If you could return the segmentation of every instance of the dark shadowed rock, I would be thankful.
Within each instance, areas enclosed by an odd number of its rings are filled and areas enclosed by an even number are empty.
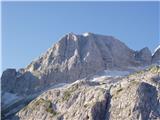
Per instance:
[[[155,87],[147,83],[142,82],[139,86],[137,92],[136,102],[135,106],[133,110],[133,114],[132,119],[135,120],[147,120],[156,119],[160,118],[160,113],[159,115],[158,110],[160,110],[160,104],[158,100],[158,92]]]
[[[13,92],[14,86],[15,86],[17,71],[16,73],[16,69],[8,69],[4,71],[2,75],[1,80],[2,90],[5,91]]]
[[[39,82],[37,78],[30,72],[24,72],[22,75],[20,72],[16,72],[16,70],[14,69],[7,69],[7,70],[3,72],[1,79],[2,92],[7,92],[21,94],[27,94],[34,93],[36,86],[38,86],[39,83],[37,82]]]

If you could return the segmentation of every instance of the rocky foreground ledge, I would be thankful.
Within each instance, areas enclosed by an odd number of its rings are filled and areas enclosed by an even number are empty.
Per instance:
[[[79,80],[74,83],[58,88],[50,89],[40,95],[26,106],[23,108],[13,116],[7,119],[12,120],[160,120],[160,66],[153,66],[147,69],[137,72],[133,73],[124,77],[120,77],[116,78],[112,77],[101,80],[100,81],[101,77],[95,81],[91,81],[90,79],[86,78],[82,80]]]

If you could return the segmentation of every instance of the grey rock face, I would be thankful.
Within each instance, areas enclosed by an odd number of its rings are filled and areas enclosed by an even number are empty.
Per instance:
[[[38,97],[34,100],[28,105],[17,113],[16,116],[21,120],[26,120],[30,119],[39,120],[39,119],[44,120],[99,120],[160,120],[160,102],[159,104],[160,97],[159,85],[158,81],[153,82],[153,79],[158,77],[158,74],[160,71],[159,67],[153,67],[142,71],[141,71],[119,79],[116,83],[110,83],[104,84],[109,79],[104,79],[104,81],[98,82],[94,82],[86,80],[88,79],[77,81],[77,82],[65,87],[56,89],[52,89],[45,92]],[[110,78],[113,79],[115,78]]]
[[[8,70],[4,71],[1,78],[2,92],[7,92],[21,94],[27,94],[34,93],[36,86],[38,86],[39,83],[37,82],[39,82],[37,78],[30,72],[26,72],[22,74],[23,73],[18,72],[17,73],[15,69],[6,69]]]
[[[160,48],[158,49],[157,49],[152,57],[152,62],[155,63],[159,63],[160,65]]]
[[[101,77],[95,82],[89,80],[94,78],[94,74],[100,71],[108,69],[125,70],[131,67],[135,67],[143,65],[148,65],[152,62],[155,63],[160,60],[160,50],[159,48],[151,58],[151,53],[147,47],[137,52],[128,48],[125,44],[110,36],[106,36],[89,33],[82,35],[76,35],[71,33],[66,35],[57,43],[44,54],[27,66],[28,67],[17,71],[14,69],[8,69],[4,71],[1,78],[2,84],[2,92],[15,93],[24,97],[7,107],[4,105],[3,114],[3,118],[8,118],[11,120],[68,120],[122,120],[160,120],[160,77],[159,79],[160,71],[159,66],[149,68],[124,77],[120,77],[116,78],[112,77]],[[60,88],[47,90],[48,86],[59,83],[70,83],[83,78],[84,79]],[[28,104],[32,99],[35,99],[30,103]],[[18,112],[15,116],[11,116]],[[24,107],[27,103],[28,106]]]
[[[32,63],[24,70],[29,71],[39,78],[43,85],[45,84],[65,82],[72,82],[78,79],[84,78],[85,77],[89,75],[105,69],[121,68],[124,69],[130,66],[136,66],[141,64],[137,62],[134,57],[134,51],[128,48],[125,44],[114,38],[110,36],[97,35],[95,34],[90,33],[86,36],[82,35],[76,35],[72,33],[71,33],[67,35],[66,35],[43,55],[38,59],[37,60],[32,62]]]
[[[47,52],[34,61],[25,68],[18,71],[15,76],[11,75],[2,75],[2,90],[10,91],[11,89],[15,93],[32,93],[36,89],[40,89],[46,87],[51,84],[65,83],[69,83],[73,82],[78,79],[81,79],[88,76],[96,73],[103,70],[108,69],[128,69],[128,67],[136,67],[141,65],[150,63],[150,51],[146,48],[140,51],[137,56],[141,60],[136,60],[135,55],[135,51],[130,49],[123,43],[115,38],[111,36],[107,36],[99,35],[91,33],[88,33],[84,35],[77,35],[70,33],[61,38],[60,41],[47,50]],[[8,85],[8,81],[12,83]]]
[[[3,91],[7,91],[12,92],[14,86],[16,81],[16,76],[17,74],[16,69],[8,69],[4,71],[1,78],[2,89]]]
[[[158,114],[158,109],[160,109],[159,104],[160,104],[157,98],[158,98],[158,92],[155,87],[149,84],[142,82],[139,86],[137,92],[136,103],[133,110],[133,118],[132,118],[133,120],[138,119],[144,120],[151,119],[156,119],[160,114]]]
[[[159,83],[157,79],[160,72],[158,67],[154,67],[147,70],[141,71],[138,72],[130,75],[126,78],[122,79],[122,82],[120,79],[120,84],[111,88],[111,97],[112,95],[111,102],[111,106],[109,110],[110,112],[109,116],[109,120],[155,120],[159,120],[160,118],[160,104],[159,102],[160,98]],[[156,77],[157,82],[153,82]]]
[[[62,90],[60,89],[54,90],[50,90],[46,92],[33,101],[27,106],[19,112],[17,114],[20,120],[25,120],[34,118],[36,120],[40,120],[38,119],[45,120],[62,120],[60,119],[69,120],[96,120],[101,120],[105,119],[106,110],[107,104],[109,97],[109,95],[105,89],[99,88],[95,88],[96,84],[91,85],[91,84],[84,81],[80,82]]]
[[[142,63],[142,64],[147,65],[151,64],[152,56],[151,51],[146,47],[140,50],[140,51],[136,53],[136,59]]]

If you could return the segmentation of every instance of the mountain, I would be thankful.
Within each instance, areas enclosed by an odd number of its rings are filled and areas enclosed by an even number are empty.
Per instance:
[[[70,120],[80,120],[84,119],[97,120],[109,119],[111,120],[118,119],[122,120],[126,119],[141,120],[152,119],[160,119],[160,107],[157,96],[159,96],[159,91],[158,87],[160,78],[159,77],[160,71],[158,66],[160,59],[160,49],[158,48],[152,55],[150,50],[146,47],[138,51],[132,50],[119,40],[111,36],[108,36],[91,33],[86,33],[79,35],[72,33],[70,33],[65,35],[42,55],[37,59],[33,61],[26,67],[18,70],[14,69],[8,69],[4,71],[1,78],[2,92],[2,119],[24,120],[33,119],[37,120],[41,119]],[[157,66],[149,68],[153,64],[157,65]],[[150,99],[152,95],[153,100]]]
[[[119,69],[123,70],[128,69],[131,67],[135,67],[150,64],[152,58],[150,50],[147,48],[145,48],[140,51],[135,51],[130,49],[123,43],[117,39],[111,36],[107,36],[90,33],[86,33],[81,35],[77,35],[73,33],[69,33],[64,36],[54,45],[45,53],[36,60],[31,62],[26,68],[17,71],[17,73],[15,69],[9,69],[5,71],[2,76],[2,90],[7,91],[12,91],[13,93],[24,94],[28,93],[29,94],[39,90],[43,87],[45,87],[51,84],[66,83],[70,83],[78,79],[81,79],[89,75],[108,69]]]

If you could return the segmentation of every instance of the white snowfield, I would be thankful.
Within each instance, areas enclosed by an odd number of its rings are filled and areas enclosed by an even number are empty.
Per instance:
[[[90,80],[90,81],[97,82],[103,81],[108,78],[116,78],[123,77],[130,74],[132,72],[128,71],[124,71],[112,70],[105,70],[102,72],[98,75],[98,74],[93,76]],[[52,84],[51,85],[48,89],[63,88],[65,88],[77,83],[81,81],[81,80],[85,80],[83,79],[79,80],[74,81],[76,82],[70,83],[60,83],[56,85]]]
[[[89,32],[84,32],[86,33],[83,33],[84,38],[85,37],[89,36]]]
[[[103,74],[101,75],[96,75],[92,78],[94,79],[91,79],[91,81],[102,81],[108,78],[112,77],[113,78],[117,78],[125,76],[130,74],[130,72],[129,71],[125,71],[111,70],[104,70]]]

